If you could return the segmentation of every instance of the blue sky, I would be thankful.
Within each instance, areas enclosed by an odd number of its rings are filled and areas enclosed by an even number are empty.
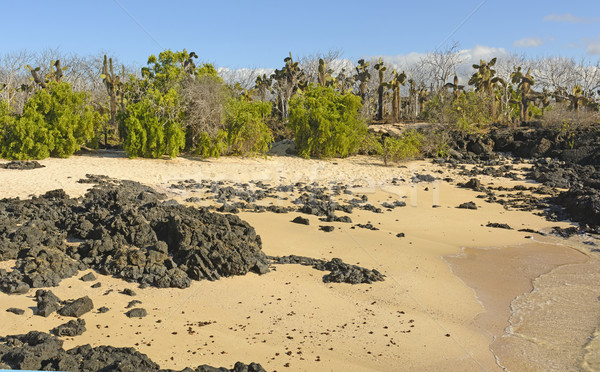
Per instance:
[[[101,1],[69,0],[0,0],[3,18],[0,24],[0,53],[19,50],[40,51],[46,48],[59,48],[64,52],[76,52],[83,55],[107,51],[118,57],[122,62],[144,64],[150,54],[157,54],[164,49],[196,51],[202,61],[211,62],[218,66],[234,68],[279,67],[290,50],[295,55],[303,55],[335,49],[343,49],[344,57],[354,60],[362,57],[395,56],[431,51],[445,41],[458,43],[462,49],[471,49],[477,46],[502,49],[534,56],[558,55],[589,58],[593,61],[600,59],[600,1],[528,1],[475,0],[459,1],[316,1],[201,1],[107,0]]]

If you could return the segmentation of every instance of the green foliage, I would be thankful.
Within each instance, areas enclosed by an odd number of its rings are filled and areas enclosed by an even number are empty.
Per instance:
[[[491,102],[492,98],[481,92],[469,92],[462,94],[452,103],[450,122],[451,126],[460,131],[467,133],[471,133],[485,128],[493,121],[492,108]]]
[[[438,129],[433,128],[426,130],[423,134],[423,141],[422,150],[426,155],[436,157],[448,157],[450,149],[450,142],[449,133],[443,129]]]
[[[241,99],[233,99],[226,105],[225,119],[227,134],[227,140],[231,153],[236,155],[265,154],[269,150],[269,146],[273,141],[273,137],[272,133],[264,119],[272,111],[272,103],[259,101],[251,102]]]
[[[344,157],[357,152],[367,132],[367,126],[359,117],[359,111],[361,107],[361,101],[359,97],[349,94],[342,94],[331,87],[321,87],[310,85],[303,93],[295,96],[291,101],[290,106],[289,126],[294,134],[296,147],[300,156],[307,158],[311,156],[322,157],[330,157],[337,156]]]
[[[215,157],[217,158],[225,152],[227,148],[227,133],[223,130],[219,130],[214,137],[209,136],[206,132],[202,132],[196,148],[193,154],[199,155],[204,158]]]
[[[381,135],[378,133],[368,132],[364,137],[360,145],[359,152],[360,154],[371,155],[381,155],[383,152],[383,146],[381,140]]]
[[[384,139],[383,152],[383,160],[386,165],[390,162],[396,162],[407,159],[414,159],[422,153],[422,149],[424,138],[423,134],[413,129],[402,132],[401,137],[388,137]]]
[[[181,126],[181,120],[182,114],[179,109],[179,95],[173,88],[164,94],[156,89],[150,89],[141,101],[128,105],[124,117],[125,138],[123,147],[130,158],[140,157],[159,158],[166,154],[174,158],[185,145],[185,134]]]
[[[46,89],[38,90],[26,103],[22,114],[18,119],[5,123],[0,151],[2,157],[10,159],[42,159],[49,156],[64,157],[69,157],[83,145],[94,137],[94,129],[100,124],[100,116],[88,103],[88,97],[86,93],[80,92],[74,92],[68,83],[62,82],[49,81]]]

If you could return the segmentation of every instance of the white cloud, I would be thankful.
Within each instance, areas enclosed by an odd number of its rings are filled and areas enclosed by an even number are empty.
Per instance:
[[[526,38],[520,39],[514,42],[512,46],[519,47],[525,47],[523,48],[532,47],[538,47],[542,45],[543,45],[544,41],[542,39],[533,37],[534,38]]]
[[[460,51],[461,55],[464,59],[463,63],[468,65],[477,64],[482,60],[489,60],[496,57],[500,58],[506,56],[510,54],[505,48],[499,48],[477,45],[473,48],[469,49],[465,49]]]
[[[548,15],[543,18],[544,21],[549,21],[565,23],[578,23],[589,24],[600,21],[599,17],[592,18],[575,16],[569,13],[567,14],[552,14]]]
[[[409,66],[419,63],[421,59],[425,57],[426,53],[411,52],[411,53],[405,55],[387,56],[383,56],[382,58],[385,62],[400,68],[406,68]],[[373,58],[365,58],[369,60]]]
[[[588,54],[593,55],[600,55],[600,43],[591,43],[589,44],[588,44],[586,49]]]

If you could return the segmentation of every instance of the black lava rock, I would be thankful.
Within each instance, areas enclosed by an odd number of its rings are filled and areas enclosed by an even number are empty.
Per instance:
[[[85,281],[92,281],[96,280],[96,276],[91,272],[87,273],[89,274],[86,274],[80,278],[80,280]]]
[[[476,210],[477,208],[476,204],[475,203],[471,201],[472,202],[467,202],[460,204],[457,208],[463,209],[467,209]]]
[[[90,311],[94,308],[93,301],[87,296],[83,297],[75,300],[67,304],[58,311],[59,314],[63,316],[79,317],[86,313]]]
[[[145,309],[141,308],[137,308],[130,310],[124,314],[130,318],[141,318],[147,316],[147,312]]]
[[[308,218],[300,217],[302,216],[298,216],[291,221],[291,222],[299,224],[308,225],[310,224],[310,222]]]
[[[384,281],[384,276],[376,270],[370,270],[359,266],[346,264],[340,258],[334,258],[329,261],[311,258],[302,256],[290,255],[291,256],[273,257],[268,257],[274,264],[298,264],[306,266],[311,266],[315,269],[322,271],[329,271],[331,272],[323,277],[323,282],[347,283],[354,284],[367,283],[371,283],[375,281]]]
[[[487,222],[489,223],[485,226],[488,227],[497,228],[508,229],[512,229],[508,224],[502,223],[497,223]]]
[[[11,307],[6,310],[6,312],[9,312],[18,315],[22,315],[26,312],[22,309]]]
[[[85,320],[81,319],[77,319],[75,320],[71,320],[64,324],[58,326],[49,331],[53,334],[57,336],[67,336],[71,337],[76,336],[83,334],[86,330],[86,324]]]

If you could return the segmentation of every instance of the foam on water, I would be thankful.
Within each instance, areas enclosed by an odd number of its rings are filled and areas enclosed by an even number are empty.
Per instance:
[[[569,240],[550,238],[539,239],[531,246],[500,248],[495,251],[470,249],[466,254],[447,260],[453,271],[469,286],[473,288],[485,309],[474,321],[486,334],[490,332],[490,325],[505,323],[504,333],[498,326],[493,332],[494,336],[490,348],[500,366],[508,371],[600,371],[600,255],[592,251],[589,245],[583,244],[590,237],[575,237]],[[509,302],[510,297],[510,311],[502,310]],[[525,289],[519,294],[514,293],[517,288]],[[497,262],[503,268],[494,267],[493,262]],[[504,300],[498,301],[500,293],[504,296]],[[490,274],[482,275],[485,270]],[[494,323],[489,320],[495,317]]]

